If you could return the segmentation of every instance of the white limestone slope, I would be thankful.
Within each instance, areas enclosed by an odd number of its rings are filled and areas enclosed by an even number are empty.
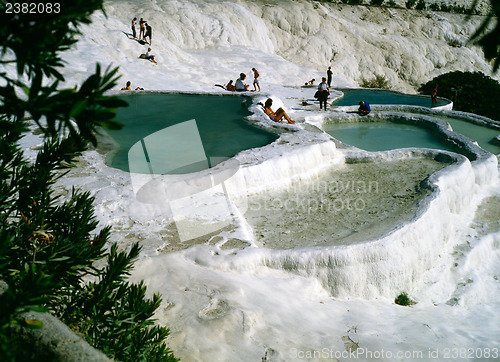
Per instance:
[[[82,64],[81,57],[109,64],[121,65],[121,73],[134,84],[150,89],[174,89],[173,84],[189,89],[206,89],[214,84],[237,78],[242,70],[250,77],[250,68],[255,67],[261,72],[264,89],[269,89],[272,84],[299,85],[313,77],[319,78],[331,65],[336,79],[335,85],[357,84],[364,78],[370,79],[376,75],[385,75],[394,89],[412,92],[421,84],[442,73],[455,70],[468,71],[481,71],[489,75],[491,67],[479,48],[468,44],[468,39],[484,18],[475,16],[467,20],[465,16],[438,12],[346,5],[305,1],[260,1],[166,0],[151,2],[126,0],[106,2],[107,18],[98,13],[93,16],[94,23],[83,29],[84,36],[68,59],[68,72],[75,79],[80,79],[92,68]],[[133,16],[146,19],[153,28],[153,51],[160,65],[154,66],[136,58],[148,48],[128,39],[125,33],[131,33],[130,22]]]
[[[163,204],[146,204],[138,200],[129,174],[106,167],[100,154],[92,150],[86,153],[77,174],[60,181],[68,193],[75,184],[95,194],[99,222],[113,226],[113,235],[123,248],[138,240],[145,250],[133,276],[135,280],[145,280],[150,292],[160,292],[165,300],[157,314],[159,321],[172,329],[167,343],[182,360],[214,361],[259,360],[292,361],[306,359],[305,352],[329,351],[344,352],[358,344],[363,350],[388,351],[394,354],[381,360],[413,360],[395,353],[421,350],[425,359],[432,350],[459,347],[494,348],[500,337],[498,327],[499,229],[480,234],[484,220],[475,214],[483,206],[487,214],[498,212],[498,160],[484,154],[472,163],[461,156],[458,163],[429,179],[434,192],[420,208],[414,219],[380,238],[344,247],[279,250],[251,247],[240,250],[220,250],[213,239],[206,245],[188,245],[176,252],[161,254],[162,247],[173,241],[171,206]],[[335,85],[356,85],[364,76],[385,75],[395,89],[411,91],[434,76],[451,70],[490,71],[478,48],[463,45],[482,19],[475,17],[468,21],[458,15],[319,3],[310,1],[123,0],[106,2],[107,17],[95,13],[93,24],[82,28],[84,36],[71,52],[65,55],[67,84],[81,82],[94,68],[94,62],[119,65],[123,83],[128,80],[147,89],[199,92],[223,92],[212,84],[223,83],[256,66],[262,75],[263,97],[272,93],[276,106],[283,105],[293,116],[295,100],[288,99],[295,90],[287,87],[323,75],[328,65],[333,66]],[[411,156],[418,151],[396,151],[368,155],[363,151],[339,150],[325,135],[313,136],[304,131],[307,125],[300,122],[272,146],[240,153],[236,158],[242,166],[232,188],[237,192],[250,185],[255,194],[269,188],[286,186],[291,177],[307,178],[331,164],[343,164],[345,159],[382,162]],[[136,58],[147,49],[126,36],[132,16],[143,17],[153,26],[153,53],[157,55],[158,65]],[[242,212],[235,214],[236,231],[221,231],[222,239],[241,238],[256,246]],[[419,303],[409,309],[393,304],[394,296],[405,290]],[[485,194],[492,198],[493,207],[482,203]],[[195,226],[204,229],[201,215]],[[311,119],[324,117],[312,111]],[[469,226],[473,223],[482,224],[475,229]],[[358,360],[371,360],[364,355]]]

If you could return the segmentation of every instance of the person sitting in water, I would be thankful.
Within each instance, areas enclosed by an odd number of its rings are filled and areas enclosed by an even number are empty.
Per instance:
[[[244,73],[240,73],[240,78],[237,79],[235,86],[235,90],[238,91],[248,91],[248,88],[249,86],[243,82],[245,80],[246,76]]]
[[[151,49],[152,48],[148,47],[148,52],[147,50],[145,59],[149,60],[154,63],[157,64],[157,62],[155,60],[155,56],[151,54],[150,53]]]
[[[315,79],[314,78],[309,81],[304,84],[306,85],[314,85]]]
[[[120,89],[123,90],[131,90],[131,83],[132,82],[128,81],[126,82],[126,86]]]
[[[275,112],[273,112],[271,107],[272,105],[273,100],[270,98],[268,98],[265,103],[264,106],[264,112],[268,115],[270,119],[276,122],[280,122],[280,120],[284,117],[290,125],[291,124],[295,124],[295,121],[292,120],[282,108],[280,108]]]
[[[367,103],[369,102],[361,101],[359,103],[358,113],[363,116],[369,114],[371,111],[370,105]]]

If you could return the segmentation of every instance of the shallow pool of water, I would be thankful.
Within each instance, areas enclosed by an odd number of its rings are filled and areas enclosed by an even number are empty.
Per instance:
[[[160,174],[193,172],[212,167],[244,150],[263,146],[277,139],[277,135],[255,127],[246,122],[244,118],[250,114],[248,107],[251,103],[251,99],[243,96],[227,96],[176,94],[155,94],[148,93],[122,96],[129,103],[129,107],[118,110],[116,119],[125,125],[120,131],[106,131],[116,141],[117,149],[105,162],[112,167],[131,172]]]
[[[448,122],[451,126],[454,131],[461,134],[474,140],[485,150],[494,154],[500,154],[500,146],[494,142],[494,138],[500,134],[500,130],[457,119],[446,117],[442,117],[442,119]]]
[[[414,105],[432,108],[432,104],[430,96],[425,96],[405,94],[386,90],[354,89],[338,89],[345,95],[332,103],[333,106],[349,106],[358,105],[359,101],[363,100],[372,105],[378,104],[381,105]],[[437,106],[443,106],[450,103],[447,100],[438,98]]]
[[[245,217],[254,232],[257,243],[264,247],[276,249],[287,249],[300,247],[346,245],[378,238],[402,223],[411,220],[418,208],[419,202],[431,191],[419,187],[422,180],[446,165],[433,160],[421,159],[406,159],[397,161],[380,163],[355,163],[333,168],[314,179],[293,183],[287,189],[278,189],[250,196]]]
[[[454,150],[440,140],[429,131],[413,125],[385,122],[359,122],[355,123],[327,123],[322,127],[326,132],[342,142],[367,151],[382,151],[400,148],[416,147],[438,149],[452,151]]]

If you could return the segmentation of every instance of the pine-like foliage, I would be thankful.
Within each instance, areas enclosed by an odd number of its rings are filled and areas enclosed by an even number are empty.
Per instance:
[[[89,194],[74,190],[69,197],[59,196],[53,188],[59,177],[64,177],[89,142],[96,144],[95,132],[99,127],[116,128],[120,126],[113,120],[116,108],[126,106],[124,101],[103,95],[116,84],[118,68],[102,71],[99,65],[82,85],[73,89],[60,89],[59,85],[64,78],[58,69],[63,65],[60,53],[76,42],[80,25],[89,23],[92,12],[102,9],[102,0],[59,0],[60,13],[7,13],[6,2],[0,2],[0,132],[0,355],[3,361],[19,359],[20,351],[18,336],[13,328],[15,324],[30,328],[43,328],[42,322],[23,319],[22,312],[29,310],[49,310],[77,331],[82,333],[89,342],[115,359],[123,361],[151,360],[176,361],[164,342],[169,332],[167,328],[153,325],[152,315],[162,301],[158,295],[146,299],[146,287],[142,284],[129,284],[126,279],[141,248],[136,244],[127,252],[118,253],[116,245],[106,252],[110,229],[106,227],[95,233],[97,222],[94,215],[93,199]],[[36,125],[45,136],[43,145],[35,160],[28,160],[18,143],[29,130],[28,125]],[[105,267],[97,268],[95,262],[104,259],[108,262]],[[93,276],[94,283],[85,283],[84,276]],[[43,0],[28,3],[47,4]]]

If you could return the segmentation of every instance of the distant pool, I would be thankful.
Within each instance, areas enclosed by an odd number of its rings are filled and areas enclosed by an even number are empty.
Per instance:
[[[439,117],[449,123],[454,131],[461,134],[474,140],[478,143],[480,147],[489,152],[495,154],[500,154],[500,146],[494,141],[495,137],[500,134],[500,129],[492,128],[461,120],[448,117]]]
[[[407,94],[386,90],[354,89],[337,89],[344,93],[345,95],[332,103],[333,106],[349,106],[358,105],[359,101],[362,100],[367,102],[371,105],[379,104],[384,105],[414,105],[432,108],[432,104],[430,96],[414,95]],[[444,99],[438,98],[437,106],[443,106],[448,104],[451,102]]]
[[[324,131],[346,144],[368,151],[383,151],[401,148],[415,147],[437,149],[451,151],[455,151],[427,130],[414,125],[386,122],[357,122],[355,123],[326,123],[323,127]]]
[[[250,114],[247,105],[251,105],[251,99],[243,96],[233,96],[143,93],[123,96],[130,106],[118,110],[116,119],[125,126],[119,131],[107,131],[117,144],[117,148],[106,161],[108,165],[121,170],[140,173],[157,174],[188,173],[212,167],[244,150],[264,146],[279,138],[276,134],[257,128],[247,123],[244,118]]]

